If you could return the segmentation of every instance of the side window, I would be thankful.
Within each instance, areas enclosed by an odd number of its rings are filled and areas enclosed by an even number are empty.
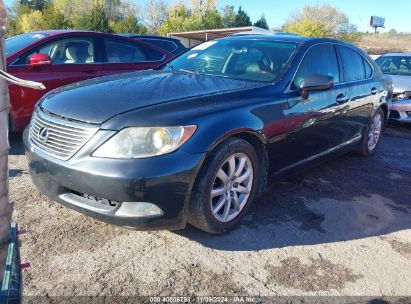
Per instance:
[[[29,63],[30,57],[34,54],[40,53],[49,55],[52,61],[53,65],[64,64],[78,64],[95,63],[95,54],[94,41],[92,38],[82,37],[77,37],[75,38],[70,38],[62,39],[47,43],[27,53],[21,57],[15,64],[21,65]]]
[[[104,41],[105,45],[107,60],[108,63],[124,63],[143,62],[148,60],[144,52],[137,45],[127,42],[110,39],[105,39]]]
[[[373,72],[372,68],[368,62],[368,61],[363,58],[363,61],[365,70],[366,78],[370,78],[372,76]]]
[[[346,82],[351,81],[355,81],[362,80],[368,78],[366,75],[366,70],[365,70],[363,57],[355,51],[347,47],[338,46],[339,51],[341,55],[342,60],[342,64],[344,72],[344,78]]]
[[[293,83],[292,88],[295,89],[299,88],[302,81],[307,77],[311,75],[326,75],[334,78],[335,83],[340,83],[340,76],[338,64],[337,57],[334,46],[330,44],[320,44],[312,47],[305,56],[298,70]]]
[[[151,44],[155,46],[165,50],[169,52],[172,52],[176,50],[177,48],[177,47],[173,42],[157,39],[140,39],[143,41],[149,44]]]

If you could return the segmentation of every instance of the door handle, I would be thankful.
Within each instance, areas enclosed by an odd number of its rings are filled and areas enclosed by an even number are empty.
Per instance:
[[[341,94],[337,96],[336,101],[337,103],[341,104],[345,103],[350,99],[348,98],[343,94]]]
[[[372,88],[371,90],[371,94],[374,95],[375,95],[379,92],[378,91],[376,88]]]

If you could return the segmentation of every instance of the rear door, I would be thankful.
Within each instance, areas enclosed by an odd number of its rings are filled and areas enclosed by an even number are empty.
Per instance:
[[[129,41],[124,39],[108,38],[104,38],[100,40],[102,50],[104,50],[103,59],[105,66],[103,73],[104,75],[108,75],[140,70],[145,70],[154,68],[160,65],[165,60],[171,57],[167,54],[138,41]]]
[[[36,102],[47,92],[61,86],[96,77],[102,76],[102,66],[100,58],[101,57],[95,44],[95,39],[91,36],[67,36],[50,41],[31,50],[22,56],[10,66],[10,70],[15,76],[26,79],[43,83],[46,87],[46,91],[41,91],[20,87],[20,92],[22,107],[25,116],[31,116]],[[33,68],[29,68],[30,57],[37,53],[41,53],[49,55],[52,61],[52,65],[41,66]]]
[[[365,126],[367,126],[370,120],[374,104],[378,104],[383,92],[383,88],[382,85],[374,75],[372,66],[365,57],[355,50],[347,46],[338,45],[337,48],[343,71],[343,81],[338,87],[343,90],[348,100],[346,106],[346,111],[342,117],[347,128],[350,132],[349,136],[352,138],[361,136]]]

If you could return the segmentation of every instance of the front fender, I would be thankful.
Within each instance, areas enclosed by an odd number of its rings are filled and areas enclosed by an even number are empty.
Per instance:
[[[197,122],[198,128],[193,137],[184,145],[182,149],[189,153],[201,153],[208,152],[225,139],[240,133],[249,133],[259,138],[264,143],[266,143],[266,138],[261,132],[264,125],[261,119],[251,114],[250,111],[245,111],[245,108],[237,111],[221,112],[208,117],[204,117],[199,121]]]

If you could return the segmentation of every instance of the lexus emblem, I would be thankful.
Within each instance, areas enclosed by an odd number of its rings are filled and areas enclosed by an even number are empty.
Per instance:
[[[46,143],[49,138],[49,129],[45,127],[42,127],[38,132],[38,138],[42,143]]]

